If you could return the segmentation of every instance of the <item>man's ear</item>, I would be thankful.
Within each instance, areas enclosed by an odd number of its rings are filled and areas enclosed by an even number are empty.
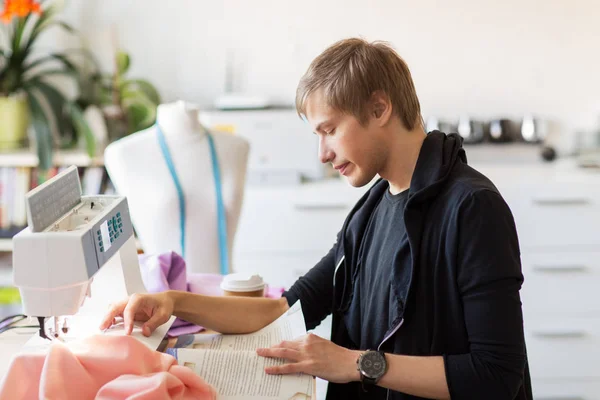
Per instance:
[[[380,126],[386,125],[392,115],[392,105],[389,98],[383,91],[379,90],[374,92],[371,97],[370,106],[370,117]]]

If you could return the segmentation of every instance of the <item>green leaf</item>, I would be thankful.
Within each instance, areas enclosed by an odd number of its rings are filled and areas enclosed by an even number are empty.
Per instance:
[[[94,157],[96,152],[96,140],[94,135],[85,118],[82,110],[76,103],[70,102],[67,106],[67,111],[71,118],[76,132],[79,138],[84,138],[86,143],[86,148],[87,152],[90,157]]]
[[[21,42],[24,34],[26,23],[29,18],[29,14],[25,17],[18,18],[15,27],[13,39],[13,45],[12,43],[14,53],[18,53],[21,47]]]
[[[63,94],[53,86],[41,80],[37,80],[28,82],[27,86],[38,91],[46,100],[51,110],[52,114],[51,116],[47,116],[47,120],[51,121],[53,120],[56,126],[59,136],[63,136],[65,132],[64,115],[67,100]]]
[[[151,101],[157,105],[161,102],[160,96],[158,92],[154,86],[150,82],[140,79],[135,80],[127,80],[121,83],[120,91],[132,91],[139,90],[145,94],[148,98]]]
[[[24,81],[25,84],[30,81],[34,81],[50,76],[63,75],[77,78],[78,76],[77,71],[58,69],[48,69],[50,70],[45,70],[38,73],[37,74],[27,78]]]
[[[35,97],[32,92],[28,92],[28,101],[31,113],[31,121],[36,135],[37,149],[37,153],[39,160],[39,166],[43,171],[47,171],[52,165],[52,156],[53,152],[52,137],[49,122],[40,103]]]
[[[42,31],[46,29],[50,25],[58,23],[52,19],[61,12],[65,7],[64,2],[58,1],[54,1],[52,5],[44,10],[34,25],[27,47],[30,48],[33,43]],[[73,30],[67,28],[67,31],[71,32]]]
[[[28,64],[25,68],[23,72],[30,72],[33,68],[38,67],[46,62],[57,61],[61,64],[67,69],[74,71],[77,71],[77,67],[70,61],[68,59],[65,54],[57,53],[52,53],[52,54],[40,58]]]
[[[43,31],[48,29],[53,26],[57,26],[62,28],[66,31],[71,34],[76,34],[77,32],[72,26],[64,22],[60,21],[53,21],[54,16],[61,11],[62,7],[52,6],[45,10],[42,14],[37,20],[32,30],[28,40],[24,48],[24,57],[26,57],[36,41],[39,36]]]
[[[157,105],[152,102],[141,92],[134,92],[122,98],[122,105],[128,117],[129,125],[129,133],[132,133],[150,126],[155,122]]]
[[[0,79],[1,79],[3,72],[3,66],[7,63],[8,57],[5,52],[4,50],[0,49]]]
[[[78,33],[76,29],[67,23],[63,21],[54,21],[49,19],[45,19],[42,23],[38,25],[33,29],[29,42],[28,41],[29,46],[27,47],[31,47],[31,45],[38,37],[42,32],[54,26],[61,28],[68,33],[74,35]]]
[[[59,21],[55,23],[64,30],[68,32],[68,33],[75,34],[77,33],[77,30],[70,25],[62,21]]]
[[[119,50],[115,56],[115,58],[117,69],[117,73],[121,76],[125,74],[128,70],[130,65],[130,58],[127,52],[120,51]]]

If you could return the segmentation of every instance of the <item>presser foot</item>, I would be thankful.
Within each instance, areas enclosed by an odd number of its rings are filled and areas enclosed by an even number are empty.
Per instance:
[[[40,337],[49,340],[55,340],[64,341],[64,337],[69,331],[66,317],[49,317],[49,321],[47,322],[45,317],[37,317],[40,325],[39,332]]]

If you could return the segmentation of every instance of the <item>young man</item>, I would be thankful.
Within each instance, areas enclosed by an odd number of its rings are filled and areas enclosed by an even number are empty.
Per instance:
[[[122,314],[130,332],[133,319],[146,320],[145,335],[174,315],[224,333],[252,332],[272,322],[297,300],[301,300],[308,330],[316,327],[328,314],[334,314],[331,341],[311,335],[267,349],[258,350],[260,356],[286,358],[286,365],[268,368],[266,373],[285,374],[302,372],[329,380],[328,399],[414,399],[418,398],[455,399],[531,399],[519,290],[523,281],[517,233],[511,212],[494,185],[484,176],[468,166],[459,136],[438,132],[424,133],[419,103],[408,67],[392,48],[383,43],[369,43],[357,38],[337,42],[316,58],[299,84],[296,103],[299,114],[307,120],[319,138],[321,162],[330,163],[355,187],[367,185],[377,174],[381,177],[359,201],[346,220],[331,251],[278,300],[208,297],[182,292],[136,295],[112,307],[102,327],[109,326],[114,317]]]

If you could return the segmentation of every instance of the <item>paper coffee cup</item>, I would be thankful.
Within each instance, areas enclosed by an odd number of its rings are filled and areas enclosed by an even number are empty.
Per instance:
[[[261,276],[256,274],[253,275],[238,273],[236,274],[230,274],[224,277],[220,286],[225,296],[264,297],[265,288],[265,284]]]

